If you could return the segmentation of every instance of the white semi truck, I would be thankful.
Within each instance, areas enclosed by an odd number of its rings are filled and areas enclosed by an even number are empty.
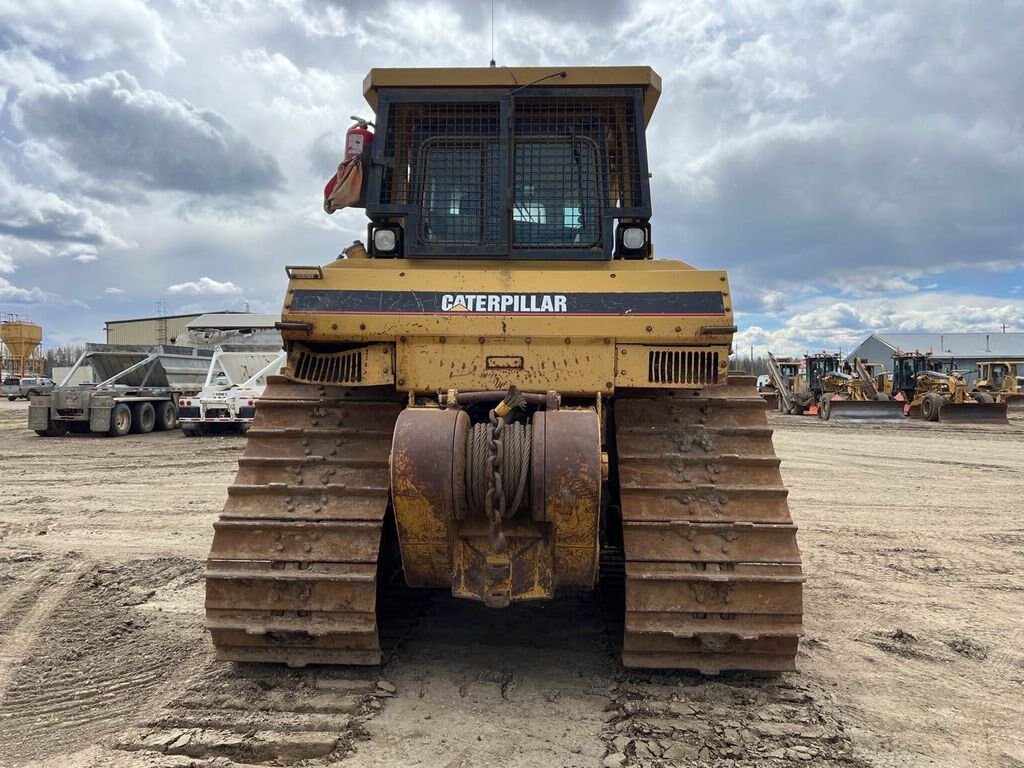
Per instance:
[[[183,397],[179,402],[178,416],[184,434],[189,437],[229,431],[246,431],[253,421],[256,401],[265,391],[268,376],[277,375],[285,364],[286,355],[283,349],[272,351],[218,349],[214,351],[202,390],[195,396]]]

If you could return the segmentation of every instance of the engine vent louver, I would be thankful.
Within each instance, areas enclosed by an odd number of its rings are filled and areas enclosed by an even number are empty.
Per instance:
[[[328,353],[316,352],[300,346],[293,353],[290,365],[293,380],[308,383],[331,384],[360,384],[363,379],[363,360],[364,348]]]
[[[676,349],[656,349],[648,351],[648,381],[653,384],[676,385],[706,385],[717,384],[719,380],[719,353],[715,351],[707,351]]]

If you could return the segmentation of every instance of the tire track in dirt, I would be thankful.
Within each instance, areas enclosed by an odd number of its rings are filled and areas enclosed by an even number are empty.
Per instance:
[[[0,663],[0,718],[4,731],[0,759],[33,760],[89,743],[118,730],[137,713],[196,647],[201,631],[196,618],[191,628],[181,617],[160,616],[158,621],[138,609],[160,586],[183,577],[200,578],[200,565],[193,561],[172,559],[164,561],[138,561],[116,568],[80,563],[54,576],[54,585],[44,588],[4,643]]]
[[[16,625],[0,637],[0,703],[0,718],[5,714],[8,688],[17,665],[21,663],[45,622],[69,592],[83,568],[79,567],[66,573],[63,578],[54,585],[39,589],[40,583],[46,575],[36,579],[29,579],[12,601],[9,607],[17,608],[24,598],[28,598],[29,602]]]
[[[352,743],[363,736],[362,722],[380,708],[379,698],[389,694],[377,685],[377,669],[345,668],[291,670],[277,666],[220,663],[210,660],[205,669],[191,680],[184,691],[141,723],[122,732],[115,743],[118,750],[195,758],[223,758],[244,763],[284,765],[317,758],[339,759],[351,751]]]

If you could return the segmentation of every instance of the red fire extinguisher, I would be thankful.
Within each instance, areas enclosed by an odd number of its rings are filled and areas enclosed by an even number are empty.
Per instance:
[[[350,119],[354,120],[355,124],[349,128],[346,134],[344,161],[348,161],[353,158],[360,156],[363,152],[371,147],[373,140],[373,132],[369,129],[375,125],[366,120],[356,116],[351,116]]]
[[[373,123],[353,115],[352,118],[356,123],[346,132],[344,157],[338,168],[337,173],[329,179],[324,189],[324,208],[328,215],[341,208],[353,206],[362,206],[361,200],[363,191],[363,176],[361,158],[364,152],[369,150],[372,145],[373,133],[370,129]]]

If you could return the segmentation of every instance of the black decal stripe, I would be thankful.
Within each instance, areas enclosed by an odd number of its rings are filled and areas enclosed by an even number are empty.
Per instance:
[[[516,293],[512,294],[402,291],[371,291],[295,290],[290,306],[290,312],[312,314],[403,314],[512,315],[609,316],[721,316],[726,314],[723,294],[717,291],[610,293]],[[442,311],[442,299],[444,295],[479,296],[520,295],[522,305],[540,307],[544,297],[565,296],[566,312],[515,311],[511,308],[494,312],[482,311]]]

